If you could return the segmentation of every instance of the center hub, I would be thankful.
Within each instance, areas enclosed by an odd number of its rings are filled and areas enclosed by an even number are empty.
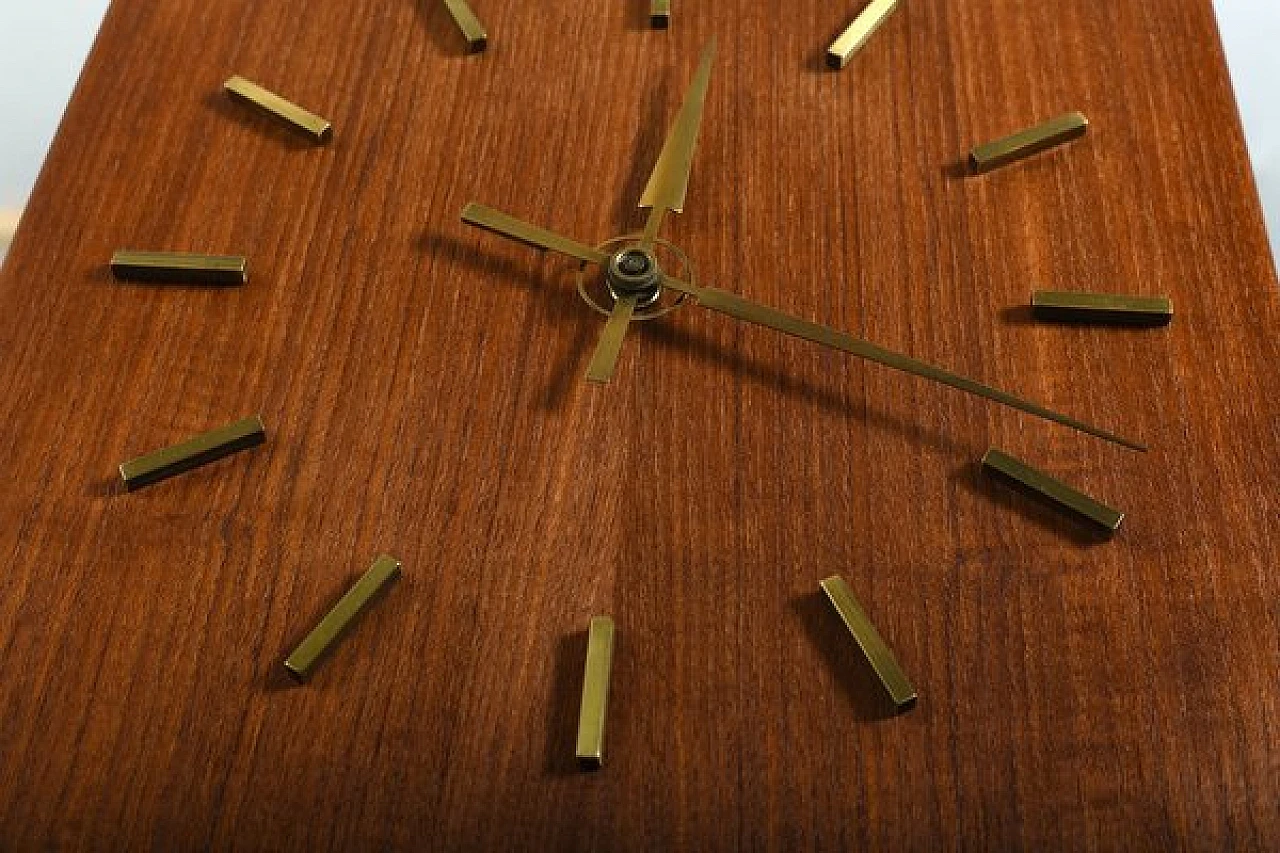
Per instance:
[[[606,270],[606,282],[612,296],[616,299],[633,296],[638,297],[637,303],[638,307],[646,307],[655,303],[661,295],[662,273],[656,257],[650,250],[637,246],[632,246],[624,249],[613,255]]]

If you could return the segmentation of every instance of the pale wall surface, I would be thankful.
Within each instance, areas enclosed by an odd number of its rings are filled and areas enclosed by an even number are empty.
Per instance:
[[[28,195],[107,4],[107,0],[5,0],[0,3],[0,114],[6,117],[0,124],[0,257],[7,246],[7,212],[21,208]],[[1280,248],[1280,101],[1273,89],[1280,81],[1280,0],[1215,0],[1273,245]],[[402,0],[406,2],[426,2],[430,0]]]
[[[1277,87],[1280,83],[1280,0],[1215,0],[1223,39],[1245,129],[1256,178],[1268,225],[1274,257],[1280,257],[1280,99],[1277,95]]]
[[[106,8],[108,0],[3,0],[0,4],[0,114],[6,118],[0,125],[0,210],[21,207],[26,200]]]

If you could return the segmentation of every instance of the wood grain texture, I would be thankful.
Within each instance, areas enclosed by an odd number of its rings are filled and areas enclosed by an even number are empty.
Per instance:
[[[400,0],[117,0],[109,12],[0,278],[0,555],[0,846],[6,849],[991,850],[1280,849],[1279,395],[1276,282],[1209,0],[907,1],[843,73],[825,71],[822,52],[853,10],[817,1],[680,3],[670,32],[649,31],[646,0],[593,5],[475,0],[491,49],[472,57],[442,4]],[[628,337],[614,384],[595,388],[581,378],[602,322],[574,294],[570,265],[462,227],[457,213],[474,199],[593,243],[640,226],[636,202],[704,41],[720,42],[686,213],[665,226],[708,282],[869,337],[1150,442],[1145,456],[689,307]],[[1103,545],[978,474],[976,460],[994,443],[1129,513],[1116,541]],[[305,688],[288,686],[282,658],[380,552],[401,558],[405,575]],[[267,445],[130,496],[114,485],[117,462],[257,411],[268,424]],[[1023,307],[1035,287],[1172,295],[1178,316],[1167,330],[1035,326]],[[817,581],[844,575],[922,695],[914,712],[889,719]],[[247,254],[251,281],[232,292],[113,283],[105,263],[121,247]],[[618,622],[604,771],[577,773],[572,754],[586,627],[601,612]],[[1093,122],[1083,141],[979,180],[960,172],[969,147],[1073,108]],[[336,138],[320,149],[224,99],[219,86],[238,72],[330,118]]]

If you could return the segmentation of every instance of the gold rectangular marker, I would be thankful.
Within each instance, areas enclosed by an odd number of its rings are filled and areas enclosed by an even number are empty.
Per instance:
[[[122,250],[113,253],[110,264],[113,275],[118,279],[141,282],[230,286],[244,284],[247,280],[247,259],[241,256],[222,256],[175,252],[150,252]]]
[[[262,444],[265,440],[265,428],[260,416],[255,415],[192,438],[186,441],[121,464],[119,470],[127,491],[132,491],[182,473],[242,450]]]
[[[652,0],[650,19],[652,28],[659,29],[666,29],[669,27],[671,14],[671,0]]]
[[[839,37],[830,46],[827,53],[827,65],[834,70],[843,69],[866,42],[881,26],[898,5],[898,0],[872,0]]]
[[[1071,292],[1037,291],[1032,296],[1033,315],[1040,320],[1063,322],[1130,325],[1167,325],[1173,318],[1173,305],[1168,297],[1150,297]]]
[[[898,712],[909,710],[917,701],[917,693],[876,629],[858,603],[846,581],[841,576],[833,576],[820,582],[821,587],[871,665]]]
[[[602,767],[605,726],[615,631],[614,621],[608,615],[592,618],[590,625],[577,739],[576,755],[580,764],[586,768],[597,769]]]
[[[487,46],[487,34],[484,28],[468,4],[465,0],[444,0],[445,4],[468,43],[471,53],[483,52]]]
[[[236,74],[225,82],[224,89],[232,98],[251,105],[310,136],[318,142],[327,142],[332,136],[332,128],[330,122],[314,114],[270,91]]]
[[[982,467],[999,475],[1014,485],[1096,526],[1104,533],[1109,536],[1117,531],[1124,517],[1124,513],[1104,505],[1060,481],[995,448],[990,448],[982,459]]]
[[[393,557],[383,555],[378,557],[371,567],[348,591],[287,658],[284,665],[289,674],[300,682],[305,681],[324,657],[337,643],[386,586],[400,575],[401,563]]]
[[[1088,119],[1080,112],[1072,112],[1053,119],[1038,126],[1024,130],[1002,139],[975,147],[970,154],[970,165],[973,173],[982,174],[1083,136],[1088,128]]]

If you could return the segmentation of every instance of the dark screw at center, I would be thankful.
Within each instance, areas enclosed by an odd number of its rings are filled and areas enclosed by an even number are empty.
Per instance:
[[[627,275],[639,275],[648,271],[649,267],[649,261],[646,255],[640,252],[628,252],[618,261],[618,267],[621,272]]]

